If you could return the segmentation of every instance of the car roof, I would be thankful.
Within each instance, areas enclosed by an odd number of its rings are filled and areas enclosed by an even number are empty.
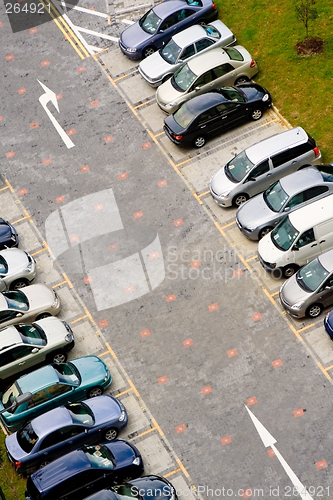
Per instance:
[[[246,149],[246,154],[250,161],[255,164],[262,160],[272,156],[291,147],[304,143],[308,140],[308,134],[300,127],[296,127],[275,135],[274,135],[255,144]]]
[[[156,15],[162,19],[171,14],[178,11],[178,10],[187,7],[191,7],[187,4],[186,0],[168,0],[166,1],[162,2],[153,7],[153,9]]]
[[[309,167],[293,173],[284,177],[280,179],[280,183],[282,187],[287,193],[289,196],[293,196],[293,195],[318,184],[323,183],[323,178],[321,174],[317,168],[313,166],[314,167]]]
[[[319,255],[318,259],[320,262],[329,272],[333,272],[333,249],[332,249],[328,251],[320,255]]]
[[[186,105],[188,109],[192,114],[197,115],[209,109],[213,106],[215,106],[224,102],[230,102],[226,99],[220,94],[216,92],[206,93],[195,97],[186,102]]]
[[[189,68],[197,75],[199,75],[213,68],[226,62],[230,62],[230,58],[223,48],[219,47],[209,50],[207,53],[205,52],[196,56],[187,63]]]
[[[173,40],[178,46],[182,48],[205,37],[205,38],[209,38],[204,28],[200,25],[194,25],[180,32],[173,36]]]
[[[0,330],[0,351],[7,347],[11,346],[14,344],[22,343],[22,339],[19,333],[15,327],[11,326]]]
[[[47,365],[21,377],[17,381],[22,393],[29,392],[34,392],[48,386],[59,382],[59,379],[55,370],[52,365]]]
[[[73,421],[69,412],[65,406],[61,406],[61,407],[51,410],[39,416],[32,420],[32,425],[35,432],[40,439],[54,431],[68,425],[72,425]]]
[[[333,193],[323,198],[318,200],[305,206],[298,209],[288,215],[289,219],[291,223],[300,233],[317,225],[328,220],[328,219],[333,218]]]

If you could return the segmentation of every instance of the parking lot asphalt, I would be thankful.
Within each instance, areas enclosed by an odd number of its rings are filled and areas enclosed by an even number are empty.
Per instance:
[[[55,286],[63,303],[61,316],[71,323],[77,340],[73,356],[98,353],[108,364],[114,379],[110,392],[120,397],[130,413],[130,422],[122,437],[133,439],[144,456],[146,472],[167,475],[184,498],[189,491],[206,499],[220,496],[277,498],[298,497],[290,477],[270,447],[266,450],[244,405],[246,404],[277,441],[276,447],[313,498],[332,497],[331,452],[333,435],[330,426],[333,350],[321,321],[295,321],[285,315],[276,297],[280,284],[262,271],[256,255],[256,245],[243,237],[234,223],[235,209],[221,210],[207,193],[210,176],[236,152],[289,126],[271,110],[258,123],[249,123],[207,143],[201,150],[176,148],[162,133],[163,114],[154,101],[154,91],[138,76],[137,65],[129,61],[105,38],[91,56],[68,28],[66,38],[55,21],[14,35],[2,10],[0,34],[3,80],[1,110],[2,149],[0,199],[1,216],[15,224],[22,248],[34,254],[40,271],[37,280]],[[45,91],[39,81],[57,95],[58,114],[49,102],[48,107],[75,146],[68,149],[38,99]],[[102,32],[116,37],[119,32],[110,6]],[[89,14],[80,11],[67,14],[79,24]],[[95,31],[103,19],[97,16],[84,25]],[[133,6],[113,4],[113,9],[126,10]],[[94,8],[103,12],[104,5],[99,1]],[[122,13],[136,17],[139,10]],[[89,3],[78,3],[88,9]]]

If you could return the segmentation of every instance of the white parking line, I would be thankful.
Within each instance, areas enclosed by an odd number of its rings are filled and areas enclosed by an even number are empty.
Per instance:
[[[134,24],[134,21],[125,19],[122,19],[121,22],[125,24],[132,25]]]
[[[79,7],[70,3],[61,0],[61,5],[64,7],[67,7],[71,9],[86,13],[97,16],[102,17],[107,19],[108,18],[108,14],[107,14],[89,9],[81,7]],[[58,0],[54,0],[53,4],[54,3],[58,8],[58,6],[60,2]]]
[[[118,42],[119,38],[108,35],[103,34],[95,31],[84,28],[83,28],[76,26],[76,29],[79,31],[105,39],[110,40],[116,42]],[[100,50],[100,49],[101,48],[97,49]]]

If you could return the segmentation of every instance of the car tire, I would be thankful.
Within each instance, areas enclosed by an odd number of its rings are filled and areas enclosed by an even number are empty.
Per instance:
[[[91,398],[99,396],[103,394],[103,388],[101,387],[97,386],[90,389],[87,394],[88,398]]]
[[[42,313],[36,317],[36,321],[38,321],[42,319],[44,319],[48,317],[49,317],[53,316],[49,313],[45,312],[46,313]]]
[[[235,84],[236,86],[239,85],[246,83],[247,83],[251,80],[245,76],[241,76],[236,79]]]
[[[306,313],[307,316],[311,318],[315,318],[319,316],[321,313],[323,309],[323,307],[321,304],[317,303],[315,303],[307,308]]]
[[[112,429],[108,429],[104,434],[104,437],[106,441],[111,441],[117,438],[118,434],[118,430],[114,428],[110,428]]]
[[[297,270],[298,270],[298,266],[292,265],[288,265],[283,268],[283,276],[288,279],[289,278],[294,275]]]
[[[245,193],[241,193],[237,195],[233,198],[233,199],[232,203],[234,207],[238,207],[248,200],[249,198],[249,196]]]
[[[146,47],[143,51],[143,57],[146,58],[151,55],[155,52],[155,48],[151,46]]]
[[[193,141],[193,146],[200,148],[204,146],[206,142],[206,140],[205,136],[197,136]]]
[[[273,228],[269,226],[262,228],[259,233],[259,240],[260,240],[271,231],[272,231]]]
[[[252,111],[250,116],[253,121],[257,121],[258,120],[263,116],[263,112],[262,109],[258,108],[257,108]]]
[[[55,353],[50,355],[49,357],[50,363],[54,364],[61,363],[65,363],[67,359],[67,354],[63,351],[59,351]]]
[[[23,288],[29,285],[29,281],[27,279],[23,278],[13,281],[10,285],[10,290],[16,290],[20,288]]]

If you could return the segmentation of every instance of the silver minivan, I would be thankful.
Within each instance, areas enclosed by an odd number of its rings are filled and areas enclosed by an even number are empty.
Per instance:
[[[306,316],[313,318],[317,317],[322,312],[323,308],[333,304],[333,249],[317,257],[301,269],[293,276],[283,283],[280,289],[280,301],[288,313],[295,318],[302,318]]]
[[[232,159],[212,177],[209,187],[214,200],[220,207],[239,206],[251,197],[263,191],[279,179],[298,170],[305,164],[316,164],[320,162],[321,154],[314,139],[303,130],[300,126],[275,135],[248,148],[240,153]]]

